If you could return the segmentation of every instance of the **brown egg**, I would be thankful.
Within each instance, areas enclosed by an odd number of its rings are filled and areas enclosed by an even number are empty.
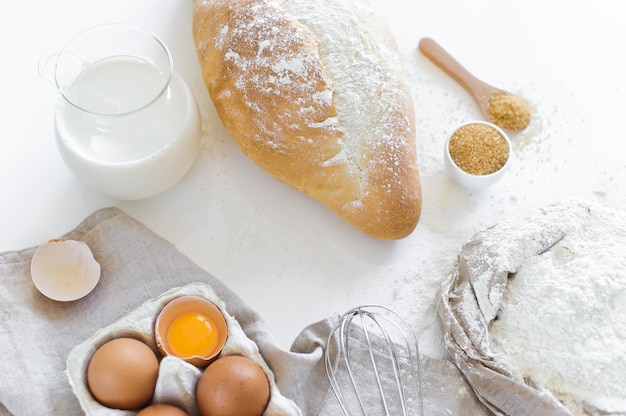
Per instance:
[[[137,416],[188,416],[187,412],[173,405],[167,404],[156,404],[147,407],[137,413]]]
[[[127,410],[136,409],[144,405],[152,398],[157,380],[159,364],[156,355],[149,346],[138,340],[131,338],[116,338],[102,345],[94,354],[89,363],[87,371],[87,381],[90,390],[98,402],[108,407]]]
[[[260,366],[250,359],[242,356],[226,356],[218,359],[207,367],[200,378],[196,390],[196,398],[201,416],[261,416],[266,408],[270,398],[270,386],[266,375]]]

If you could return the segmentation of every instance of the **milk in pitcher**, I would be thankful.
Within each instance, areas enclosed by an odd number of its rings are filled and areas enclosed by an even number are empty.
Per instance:
[[[60,95],[54,116],[55,134],[60,154],[71,172],[88,187],[118,199],[131,200],[150,197],[166,190],[179,181],[191,167],[200,148],[201,122],[195,99],[183,80],[175,71],[171,54],[164,42],[148,31],[131,25],[113,23],[93,26],[72,37],[57,54],[41,57],[39,72],[47,75]]]
[[[89,186],[120,199],[138,199],[151,196],[172,185],[182,177],[195,158],[199,146],[200,126],[199,114],[193,96],[179,76],[173,71],[171,81],[167,80],[168,75],[146,60],[130,56],[119,56],[105,59],[94,63],[85,68],[68,90],[67,94],[71,101],[61,103],[57,108],[55,120],[57,138],[63,159],[79,178]]]

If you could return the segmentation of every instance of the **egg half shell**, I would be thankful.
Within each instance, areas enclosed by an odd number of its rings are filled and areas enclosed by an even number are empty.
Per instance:
[[[158,315],[155,321],[155,341],[160,352],[164,355],[169,355],[176,356],[171,345],[169,345],[167,334],[169,329],[177,318],[186,313],[195,313],[203,315],[209,319],[215,326],[217,333],[217,341],[214,348],[210,353],[202,355],[178,356],[183,360],[197,367],[205,367],[218,356],[226,342],[228,335],[228,329],[225,317],[217,306],[206,299],[199,296],[188,295],[180,297],[169,302],[161,311]]]
[[[88,245],[81,241],[66,239],[54,239],[38,247],[33,256],[31,263],[31,275],[34,285],[42,294],[51,299],[59,301],[73,301],[84,297],[94,289],[99,281],[101,272],[100,264],[95,259]]]

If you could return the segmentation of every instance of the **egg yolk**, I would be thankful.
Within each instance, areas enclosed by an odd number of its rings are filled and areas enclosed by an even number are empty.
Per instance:
[[[167,341],[171,353],[179,357],[183,358],[195,356],[200,356],[204,357],[209,355],[214,351],[218,344],[219,336],[218,331],[214,323],[206,316],[202,314],[194,312],[187,312],[176,318],[172,323],[167,332]]]

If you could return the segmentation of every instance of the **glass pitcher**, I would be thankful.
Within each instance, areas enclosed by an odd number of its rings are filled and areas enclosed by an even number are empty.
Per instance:
[[[131,200],[146,198],[164,191],[179,181],[193,164],[200,146],[201,124],[199,112],[193,95],[181,77],[174,71],[171,53],[165,44],[153,34],[140,28],[124,24],[105,24],[92,27],[81,32],[68,41],[59,52],[41,58],[40,71],[59,94],[54,120],[56,140],[61,156],[72,173],[88,187],[118,199]]]

